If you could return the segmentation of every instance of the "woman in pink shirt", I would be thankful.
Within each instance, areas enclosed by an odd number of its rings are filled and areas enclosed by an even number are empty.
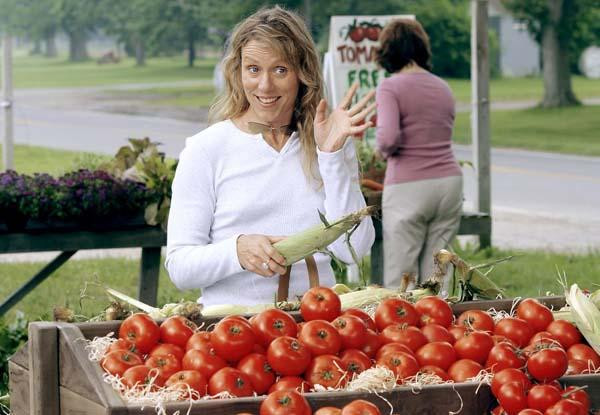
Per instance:
[[[462,173],[452,151],[451,140],[455,114],[455,103],[451,90],[445,81],[429,72],[431,54],[428,36],[417,20],[397,19],[388,23],[381,33],[380,39],[381,47],[376,61],[392,75],[378,85],[376,97],[378,119],[376,135],[377,147],[387,162],[382,204],[384,248],[384,285],[391,287],[398,287],[404,274],[410,274],[416,277],[417,282],[423,282],[431,273],[433,265],[433,253],[444,247],[456,234],[460,221],[462,206]]]

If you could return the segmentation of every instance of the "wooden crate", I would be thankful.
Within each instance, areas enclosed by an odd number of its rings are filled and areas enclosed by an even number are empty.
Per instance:
[[[38,415],[79,414],[155,414],[153,407],[128,404],[107,384],[102,379],[103,371],[97,363],[89,360],[82,339],[105,335],[110,332],[117,332],[120,322],[71,324],[43,322],[30,324],[29,342],[9,359],[11,408],[13,415],[34,414]],[[442,414],[462,409],[461,414],[485,414],[493,400],[489,387],[482,385],[477,392],[478,384],[472,382],[452,385],[433,385],[424,387],[418,392],[404,386],[381,394],[350,392],[322,392],[305,394],[313,409],[331,405],[340,407],[355,399],[366,399],[377,405],[383,413],[390,414],[390,408],[386,400],[392,404],[396,413]],[[195,415],[206,414],[219,415],[249,412],[257,414],[263,397],[205,401],[193,404],[189,414]],[[168,404],[167,412],[170,414],[178,410],[184,415],[190,405],[180,402]]]

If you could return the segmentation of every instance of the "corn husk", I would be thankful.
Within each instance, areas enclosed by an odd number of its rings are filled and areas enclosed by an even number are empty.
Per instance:
[[[375,213],[377,209],[375,206],[370,206],[345,216],[331,223],[323,223],[291,236],[272,245],[286,260],[285,266],[289,266],[302,259],[317,252],[322,252],[332,243],[347,232],[360,223],[362,219]]]
[[[589,297],[584,294],[579,288],[577,284],[572,284],[569,290],[565,290],[565,297],[570,309],[573,320],[579,330],[586,339],[592,348],[600,355],[600,311]]]
[[[489,267],[495,264],[513,258],[511,257],[505,258],[486,264],[475,266],[471,266],[457,255],[442,248],[438,253],[434,255],[434,272],[430,278],[431,281],[440,282],[445,278],[449,266],[453,264],[454,268],[449,286],[449,298],[454,301],[466,301],[474,299],[493,299],[506,297],[504,291],[485,274],[479,269]]]
[[[105,288],[108,294],[147,313],[151,317],[155,319],[167,318],[171,316],[180,315],[192,320],[198,320],[203,314],[202,309],[202,305],[191,301],[183,301],[179,303],[169,303],[160,308],[154,307],[146,304],[125,294],[110,288]]]

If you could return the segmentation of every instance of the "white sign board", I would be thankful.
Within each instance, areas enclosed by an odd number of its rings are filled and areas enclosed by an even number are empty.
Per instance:
[[[327,97],[330,107],[336,107],[349,88],[353,83],[358,82],[359,86],[357,93],[354,98],[355,101],[377,87],[380,80],[389,75],[386,71],[378,67],[375,61],[376,51],[379,46],[378,40],[380,31],[388,21],[397,18],[407,18],[414,19],[415,15],[387,15],[383,16],[331,16],[328,52],[324,58],[324,77],[327,88]],[[367,133],[367,140],[375,133],[370,129]],[[371,117],[372,121],[376,121],[376,117]]]

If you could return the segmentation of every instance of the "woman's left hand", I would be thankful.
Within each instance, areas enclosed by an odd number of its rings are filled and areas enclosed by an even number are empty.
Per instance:
[[[369,101],[374,97],[376,91],[370,91],[353,106],[347,109],[350,105],[358,87],[356,82],[349,90],[337,108],[336,108],[327,116],[327,101],[321,100],[317,108],[314,124],[314,130],[315,140],[319,149],[324,152],[334,152],[342,148],[346,140],[349,136],[361,133],[374,125],[369,121],[364,123],[365,118],[375,109],[376,105],[375,103],[368,105]]]

